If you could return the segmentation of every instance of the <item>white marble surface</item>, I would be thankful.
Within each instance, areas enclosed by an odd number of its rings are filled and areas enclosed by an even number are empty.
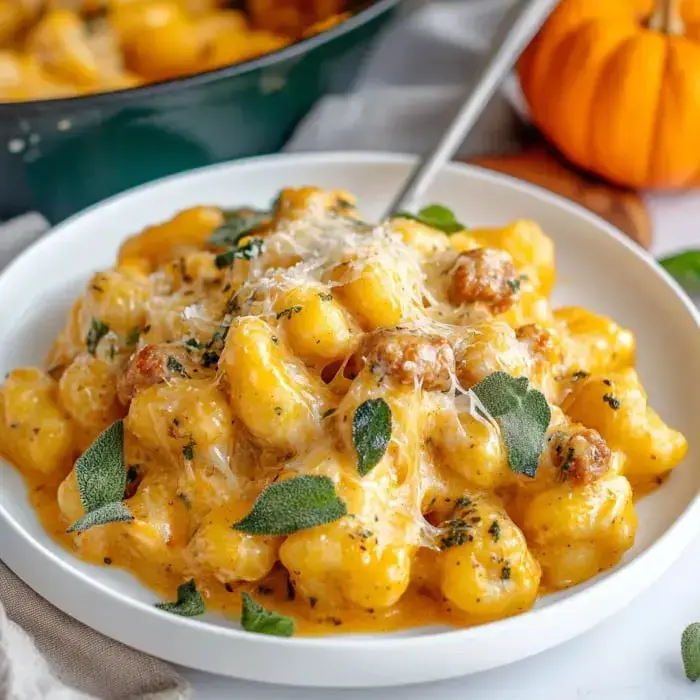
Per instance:
[[[183,673],[192,683],[196,700],[231,698],[238,700],[459,700],[488,698],[494,700],[682,700],[700,697],[700,687],[690,684],[683,675],[679,649],[680,634],[687,624],[700,618],[700,535],[679,561],[650,588],[621,612],[590,632],[566,644],[527,660],[496,670],[436,684],[373,690],[315,690],[264,685],[230,680],[183,669]],[[648,197],[656,238],[653,253],[663,255],[689,246],[700,246],[700,193]]]

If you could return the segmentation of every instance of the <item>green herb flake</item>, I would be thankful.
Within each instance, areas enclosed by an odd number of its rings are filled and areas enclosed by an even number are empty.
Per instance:
[[[125,341],[126,345],[130,347],[136,346],[138,343],[140,338],[141,332],[138,327],[135,327],[130,330],[126,336]]]
[[[246,260],[251,260],[259,256],[263,250],[264,242],[263,238],[255,238],[244,245],[237,248],[234,252],[234,257]]]
[[[573,447],[568,447],[567,454],[560,468],[561,475],[565,480],[574,463],[575,451]],[[557,448],[557,452],[560,453],[560,447],[558,444]]]
[[[241,625],[245,631],[254,633],[285,637],[289,637],[293,635],[296,629],[296,624],[294,620],[287,616],[268,610],[253,600],[253,599],[248,593],[242,592],[242,604]]]
[[[189,378],[189,375],[182,364],[173,356],[168,356],[166,365],[168,370],[172,372],[176,373],[185,378]]]
[[[356,409],[353,419],[352,428],[352,440],[358,456],[358,471],[360,475],[364,476],[379,463],[387,449],[392,434],[392,421],[391,410],[385,399],[368,399]]]
[[[227,336],[231,326],[226,325],[222,325],[213,335],[209,345],[216,343],[223,343]]]
[[[700,679],[700,623],[692,623],[686,627],[682,634],[681,641],[681,650],[683,663],[686,676],[692,683]]]
[[[473,505],[473,501],[469,497],[465,496],[460,496],[455,502],[455,509],[467,508]]]
[[[589,377],[591,373],[581,370],[575,372],[572,376],[572,381],[576,382]]]
[[[191,579],[177,587],[177,597],[176,602],[155,603],[155,607],[168,612],[182,616],[189,617],[201,615],[206,612],[206,608],[204,600],[196,587],[195,579]]]
[[[512,571],[511,566],[507,563],[502,567],[501,572],[501,580],[509,580],[511,579]]]
[[[194,458],[194,448],[197,443],[191,438],[182,448],[182,453],[184,457],[187,461],[192,461]]]
[[[234,251],[235,253],[235,249],[230,249],[224,253],[218,254],[215,258],[215,264],[217,268],[221,269],[232,265],[235,258]]]
[[[96,350],[100,340],[109,332],[109,326],[100,320],[95,318],[93,318],[85,340],[86,346],[89,353],[94,356],[96,354]]]
[[[220,353],[223,349],[230,327],[229,325],[224,324],[215,331],[206,346],[206,351],[202,356],[202,362],[206,368],[218,364]]]
[[[229,250],[216,256],[215,261],[216,266],[220,269],[231,266],[235,259],[251,260],[259,256],[263,250],[264,242],[263,238],[254,238],[244,245],[229,249]]]
[[[124,434],[123,421],[119,420],[103,431],[76,461],[74,469],[78,486],[81,503],[85,511],[85,515],[69,527],[68,532],[81,532],[94,526],[114,522],[128,522],[134,518],[122,502],[126,488],[127,476],[123,452],[123,440]]]
[[[283,310],[276,314],[276,319],[279,320],[282,318],[286,318],[287,320],[291,320],[292,314],[301,312],[304,306],[298,305],[294,305]]]
[[[499,541],[501,531],[500,526],[498,520],[493,520],[488,530],[488,534],[490,534],[495,542]]]
[[[465,230],[465,226],[457,220],[453,212],[445,206],[434,204],[420,210],[417,214],[412,214],[408,212],[399,212],[393,218],[404,218],[414,220],[436,229],[440,230],[450,235]]]
[[[336,207],[344,209],[354,209],[356,204],[342,197],[338,197],[336,200]]]
[[[225,221],[221,226],[214,231],[209,239],[210,245],[225,246],[237,246],[241,240],[270,219],[269,212],[255,210],[241,208],[243,209],[231,210],[224,213]]]
[[[613,395],[608,393],[603,396],[603,401],[607,403],[613,410],[618,410],[621,406],[621,401]]]
[[[329,302],[333,300],[333,295],[330,293],[321,292],[317,294],[319,295],[318,296],[321,300],[325,302]]]
[[[346,505],[336,494],[332,480],[326,476],[314,475],[304,475],[271,484],[257,498],[250,513],[232,526],[235,530],[256,535],[287,535],[306,529],[333,522],[347,514]]]
[[[219,365],[218,364],[220,356],[219,353],[212,351],[205,351],[202,355],[201,363],[203,367],[208,368]]]
[[[689,295],[697,297],[700,293],[700,250],[689,250],[659,260],[659,264],[674,278]]]
[[[189,348],[196,349],[202,349],[203,345],[198,341],[194,338],[188,338],[185,342],[185,346]]]
[[[442,526],[444,533],[439,542],[439,546],[442,551],[451,547],[464,545],[465,543],[473,541],[474,537],[471,531],[473,526],[462,518],[449,520],[444,522]]]
[[[491,416],[499,425],[508,454],[509,464],[512,471],[534,478],[537,470],[539,457],[544,447],[545,436],[551,417],[551,411],[547,400],[540,391],[528,388],[528,380],[525,376],[516,378],[504,372],[495,372],[485,378],[471,389]]]
[[[521,286],[521,282],[520,280],[516,278],[517,279],[511,279],[507,280],[507,284],[510,289],[514,294],[518,292],[520,290]]]

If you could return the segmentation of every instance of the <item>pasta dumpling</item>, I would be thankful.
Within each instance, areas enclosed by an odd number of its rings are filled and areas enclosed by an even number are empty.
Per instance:
[[[664,474],[676,466],[685,455],[688,446],[685,437],[665,424],[656,412],[649,406],[646,394],[640,383],[637,373],[632,368],[621,372],[587,377],[573,384],[571,392],[563,401],[562,408],[574,419],[600,432],[610,446],[623,452],[627,457],[624,470],[625,474],[632,477]]]
[[[249,60],[280,49],[300,39],[326,31],[349,17],[348,4],[343,0],[247,0],[234,9],[223,0],[0,0],[0,66],[3,79],[0,85],[0,101],[20,101],[66,97],[131,88],[148,83],[181,77]]]

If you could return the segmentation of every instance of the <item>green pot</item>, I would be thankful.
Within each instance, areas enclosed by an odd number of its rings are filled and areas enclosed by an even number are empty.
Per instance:
[[[326,92],[342,92],[348,87],[372,39],[387,20],[399,0],[379,0],[331,30],[252,61],[180,79],[117,92],[56,100],[0,104],[0,218],[7,218],[31,209],[40,212],[54,223],[119,191],[169,174],[230,159],[278,151],[316,100]]]

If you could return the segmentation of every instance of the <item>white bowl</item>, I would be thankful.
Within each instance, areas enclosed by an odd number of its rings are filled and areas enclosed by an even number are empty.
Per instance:
[[[542,651],[583,632],[627,603],[669,566],[697,530],[700,519],[698,450],[693,437],[700,410],[700,350],[699,315],[672,280],[640,249],[599,218],[543,190],[473,167],[452,164],[441,173],[425,200],[447,204],[469,225],[498,225],[519,218],[534,218],[556,242],[558,278],[554,304],[579,304],[610,316],[636,333],[639,349],[639,369],[653,405],[668,422],[692,439],[688,457],[665,485],[638,505],[640,525],[635,546],[615,569],[570,590],[542,598],[533,610],[517,617],[469,629],[416,629],[397,634],[284,639],[242,632],[236,623],[213,614],[197,619],[182,618],[154,609],[155,595],[123,571],[84,564],[47,537],[27,501],[24,483],[14,468],[0,462],[0,557],[35,590],[65,612],[109,636],[161,658],[203,670],[253,680],[298,685],[348,687],[394,685],[442,679],[492,668]],[[358,194],[363,212],[378,216],[409,172],[413,159],[405,156],[356,154],[279,155],[211,167],[137,188],[66,221],[16,260],[0,277],[0,376],[16,366],[42,362],[51,340],[63,324],[68,306],[92,272],[112,265],[120,242],[128,235],[183,208],[200,203],[266,206],[282,186],[309,184],[345,188]]]

